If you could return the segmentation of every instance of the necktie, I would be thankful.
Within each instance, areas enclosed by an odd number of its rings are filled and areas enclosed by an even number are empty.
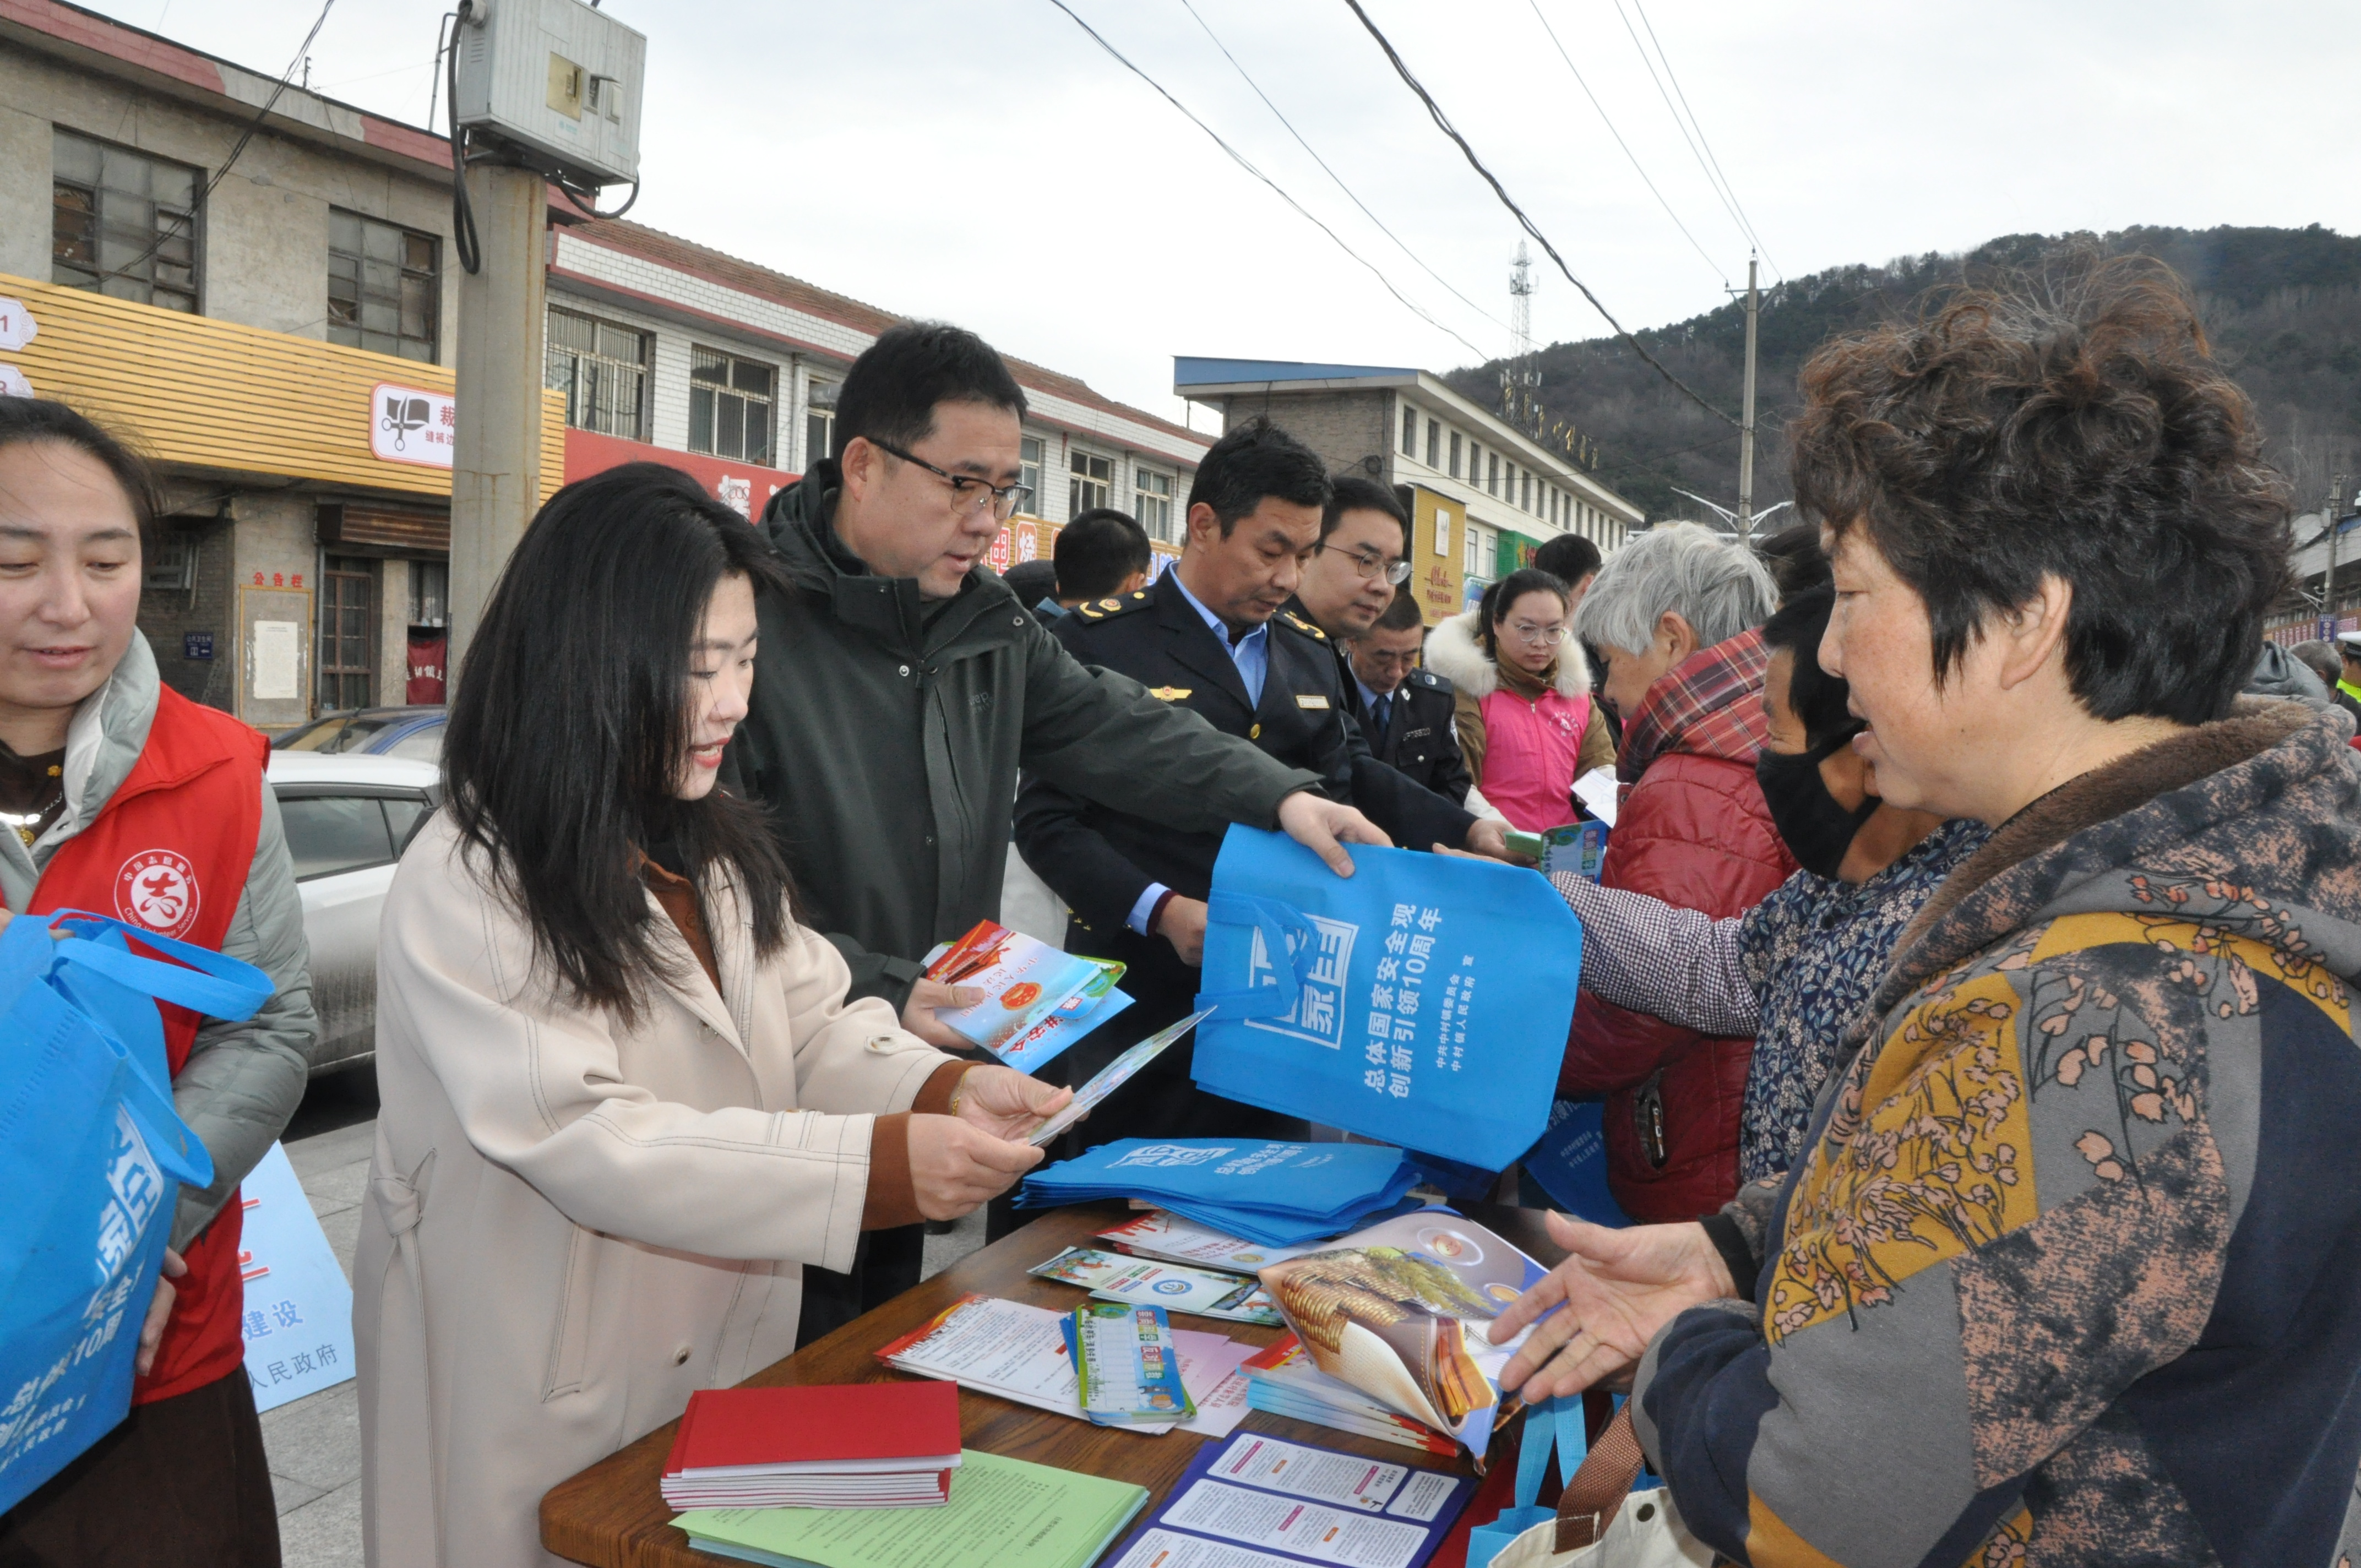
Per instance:
[[[1378,697],[1375,711],[1378,749],[1382,750],[1389,732],[1391,710],[1394,699],[1393,694],[1387,694]]]

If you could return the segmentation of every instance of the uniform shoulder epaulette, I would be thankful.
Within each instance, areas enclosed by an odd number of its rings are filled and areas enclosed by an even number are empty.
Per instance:
[[[1315,624],[1290,610],[1281,609],[1276,618],[1279,623],[1316,641],[1324,643],[1329,641],[1328,635]]]
[[[1413,685],[1446,695],[1454,694],[1455,689],[1452,682],[1427,668],[1422,666],[1412,668],[1407,678]]]
[[[1086,621],[1095,623],[1144,609],[1150,599],[1146,590],[1136,590],[1125,595],[1083,601],[1075,608],[1074,613]]]

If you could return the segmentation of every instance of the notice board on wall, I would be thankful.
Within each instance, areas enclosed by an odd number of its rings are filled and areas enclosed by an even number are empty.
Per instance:
[[[311,588],[247,586],[239,589],[236,714],[243,721],[264,729],[287,729],[310,718],[313,667],[313,601]]]

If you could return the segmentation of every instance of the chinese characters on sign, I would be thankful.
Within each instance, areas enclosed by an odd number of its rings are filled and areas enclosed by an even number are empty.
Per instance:
[[[1448,1044],[1455,1023],[1460,1045],[1464,1047],[1466,1008],[1473,980],[1455,971],[1444,987],[1441,1007],[1429,1011],[1425,984],[1435,963],[1436,932],[1443,921],[1441,909],[1399,903],[1393,908],[1382,957],[1377,964],[1367,1016],[1363,1084],[1373,1091],[1403,1100],[1411,1097],[1418,1023],[1422,1014],[1439,1019],[1438,1049]],[[1458,1070],[1456,1058],[1439,1055],[1438,1070]],[[1472,968],[1473,955],[1462,959],[1462,970]]]
[[[372,455],[381,460],[450,469],[455,463],[456,402],[451,393],[379,383],[370,394],[369,434]]]
[[[264,1411],[353,1377],[352,1290],[283,1149],[276,1145],[241,1186],[243,1225],[239,1263],[245,1295],[241,1324],[245,1365],[258,1409]]]
[[[1312,915],[1317,947],[1307,972],[1300,976],[1296,1006],[1281,1017],[1246,1019],[1246,1027],[1279,1034],[1332,1049],[1342,1049],[1347,1010],[1345,996],[1353,949],[1360,932],[1356,925]],[[1249,988],[1277,987],[1280,982],[1260,927],[1252,936],[1248,977]],[[1292,966],[1298,950],[1291,945],[1287,961]]]

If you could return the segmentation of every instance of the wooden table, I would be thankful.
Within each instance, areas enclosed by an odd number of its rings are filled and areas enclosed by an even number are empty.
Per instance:
[[[904,1378],[875,1357],[875,1349],[924,1324],[965,1292],[976,1292],[1068,1311],[1087,1297],[1080,1288],[1031,1276],[1024,1271],[1130,1216],[1124,1204],[1099,1202],[1055,1211],[745,1381],[748,1387],[869,1383]],[[718,1559],[690,1549],[657,1485],[678,1423],[669,1423],[546,1493],[541,1507],[542,1541],[549,1552],[597,1568],[712,1568]],[[1179,1430],[1153,1437],[1101,1427],[962,1388],[959,1396],[964,1447],[1141,1485],[1152,1494],[1142,1515],[1155,1508],[1206,1439]],[[1466,1455],[1454,1460],[1255,1409],[1238,1429],[1417,1466],[1473,1474]],[[1548,1266],[1564,1255],[1546,1236],[1540,1211],[1477,1205],[1469,1215]],[[1219,1332],[1259,1348],[1286,1331],[1191,1317],[1187,1326]]]

